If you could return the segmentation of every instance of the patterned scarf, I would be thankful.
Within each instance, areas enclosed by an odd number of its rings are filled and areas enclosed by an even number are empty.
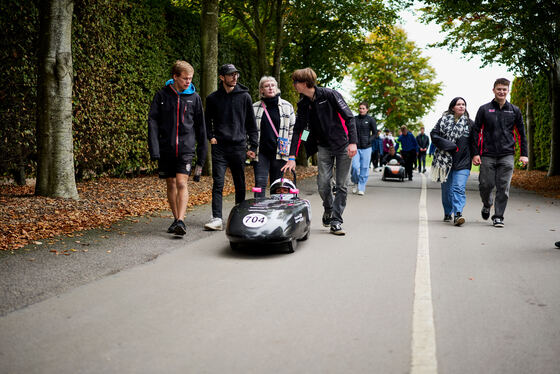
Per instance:
[[[453,114],[445,114],[440,121],[440,136],[456,144],[459,138],[468,133],[468,123],[466,115],[461,116],[456,123]],[[447,178],[452,168],[453,158],[451,153],[436,148],[431,168],[432,181],[443,183],[447,181]]]

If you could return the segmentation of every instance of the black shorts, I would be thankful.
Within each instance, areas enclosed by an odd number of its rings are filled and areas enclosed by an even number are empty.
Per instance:
[[[177,174],[183,174],[190,175],[191,171],[192,163],[192,158],[185,159],[183,158],[178,158],[171,156],[162,156],[158,161],[158,173],[160,179],[175,178]]]

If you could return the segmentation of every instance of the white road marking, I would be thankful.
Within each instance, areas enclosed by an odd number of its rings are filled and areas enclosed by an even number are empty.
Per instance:
[[[433,313],[430,267],[429,248],[428,219],[426,206],[427,194],[427,184],[425,175],[422,174],[422,188],[419,205],[419,220],[417,250],[417,259],[415,281],[415,291],[413,307],[412,341],[411,374],[437,373],[437,365],[435,331]]]

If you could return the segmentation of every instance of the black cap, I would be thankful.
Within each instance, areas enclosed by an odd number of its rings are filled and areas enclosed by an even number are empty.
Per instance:
[[[239,72],[233,64],[223,64],[219,69],[218,73],[223,76],[226,75],[236,72]]]
[[[387,127],[386,129],[385,127],[384,132],[389,132],[390,131]]]

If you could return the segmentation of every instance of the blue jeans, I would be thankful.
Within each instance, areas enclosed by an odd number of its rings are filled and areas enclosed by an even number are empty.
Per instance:
[[[365,189],[369,174],[369,165],[371,157],[372,149],[370,148],[363,149],[358,149],[356,155],[352,159],[352,164],[351,179],[352,183],[357,184],[359,191],[365,191]]]
[[[323,207],[326,212],[331,212],[331,224],[343,223],[342,214],[346,205],[348,180],[351,164],[351,158],[348,157],[347,150],[345,149],[339,153],[332,153],[328,147],[318,146],[318,154],[317,158],[318,168],[318,173],[317,182],[319,194],[323,202]],[[336,165],[336,172],[335,178],[336,188],[336,194],[333,196],[331,181],[333,177],[333,171]]]
[[[447,179],[447,181],[441,184],[442,196],[442,202],[444,210],[444,214],[449,215],[462,212],[466,202],[466,195],[465,191],[466,187],[466,183],[470,173],[470,169],[465,169],[461,170],[451,170]]]
[[[254,197],[264,197],[265,195],[267,184],[269,177],[271,185],[277,178],[278,180],[281,176],[281,169],[285,164],[287,162],[281,159],[276,159],[276,154],[271,154],[259,153],[258,158],[258,162],[253,163],[255,178],[255,187],[261,187],[261,192],[255,192]],[[291,180],[293,177],[289,175],[284,176]]]

